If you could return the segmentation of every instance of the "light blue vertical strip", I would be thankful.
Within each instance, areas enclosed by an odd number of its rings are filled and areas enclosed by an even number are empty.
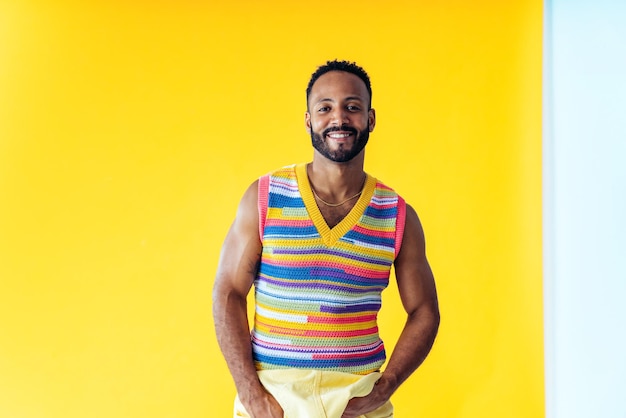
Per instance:
[[[544,101],[545,108],[544,149],[544,217],[546,336],[546,418],[626,418],[626,0],[548,0],[547,6]]]
[[[554,392],[555,384],[554,367],[555,359],[554,328],[554,247],[554,175],[553,171],[554,153],[554,142],[552,124],[553,118],[552,111],[553,107],[552,76],[553,72],[552,65],[552,4],[551,0],[544,0],[543,61],[543,95],[542,156],[543,164],[542,171],[543,233],[543,267],[544,273],[543,278],[544,318],[544,354],[546,418],[555,418]]]

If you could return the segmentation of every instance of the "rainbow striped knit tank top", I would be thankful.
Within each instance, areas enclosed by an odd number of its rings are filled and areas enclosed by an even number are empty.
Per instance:
[[[305,164],[283,167],[259,180],[260,235],[263,247],[260,266],[255,283],[256,308],[252,338],[253,355],[257,369],[297,368],[340,371],[357,374],[366,374],[380,369],[386,358],[384,345],[378,334],[377,315],[381,305],[381,292],[387,287],[392,264],[399,250],[404,229],[405,213],[405,202],[392,190],[368,175],[362,193],[354,207],[340,223],[330,230],[317,206],[308,181]]]

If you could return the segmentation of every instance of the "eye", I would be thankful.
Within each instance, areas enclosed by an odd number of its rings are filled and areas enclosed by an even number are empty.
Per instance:
[[[322,113],[326,112],[330,110],[330,107],[328,106],[322,106],[317,109],[317,112]]]
[[[346,109],[352,112],[357,112],[361,110],[359,106],[355,105],[348,105]]]

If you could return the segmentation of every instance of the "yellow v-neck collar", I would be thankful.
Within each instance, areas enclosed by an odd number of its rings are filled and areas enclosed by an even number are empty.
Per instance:
[[[343,236],[356,225],[362,215],[369,204],[374,193],[376,182],[375,178],[367,174],[362,193],[354,206],[346,216],[336,225],[331,229],[326,222],[318,207],[314,197],[308,177],[306,162],[295,166],[298,187],[306,208],[311,218],[325,245],[332,246]]]

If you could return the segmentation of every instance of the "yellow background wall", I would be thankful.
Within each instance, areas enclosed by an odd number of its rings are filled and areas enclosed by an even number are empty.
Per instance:
[[[393,396],[398,417],[543,417],[543,362],[541,274],[541,0],[401,2],[348,1],[319,4],[284,1],[70,1],[0,0],[0,418],[229,417],[234,389],[213,335],[210,295],[219,249],[241,194],[254,178],[282,165],[309,160],[312,154],[303,124],[305,83],[316,66],[331,58],[355,60],[367,69],[372,79],[378,123],[367,150],[366,169],[397,190],[419,211],[426,232],[429,257],[438,283],[443,322],[433,352],[421,369]],[[402,325],[402,310],[393,286],[385,295],[381,324],[389,352]]]

